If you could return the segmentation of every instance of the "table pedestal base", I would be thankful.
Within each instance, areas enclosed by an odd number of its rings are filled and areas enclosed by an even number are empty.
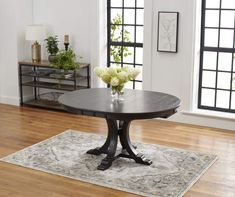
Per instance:
[[[138,154],[135,147],[131,144],[129,134],[129,130],[130,122],[132,121],[119,121],[118,125],[117,120],[106,118],[107,123],[108,127],[108,135],[106,140],[103,146],[87,151],[88,154],[98,155],[103,154],[107,154],[107,156],[102,160],[100,164],[97,168],[99,170],[105,170],[109,168],[112,164],[113,161],[119,157],[134,159],[136,163],[138,163],[146,165],[151,165],[152,161],[148,159],[147,160],[143,154]],[[122,151],[120,154],[116,154],[117,147],[118,141],[118,137],[119,137],[121,145],[122,145]]]

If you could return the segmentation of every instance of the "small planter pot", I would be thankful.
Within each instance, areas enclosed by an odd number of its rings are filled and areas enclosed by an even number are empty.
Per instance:
[[[49,55],[48,58],[49,62],[52,62],[50,63],[54,62],[56,55]]]

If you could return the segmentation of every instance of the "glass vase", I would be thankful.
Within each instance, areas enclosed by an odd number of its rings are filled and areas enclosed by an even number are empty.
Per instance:
[[[116,87],[111,87],[111,94],[112,102],[120,102],[124,101],[124,89],[123,91],[124,86],[114,86]]]

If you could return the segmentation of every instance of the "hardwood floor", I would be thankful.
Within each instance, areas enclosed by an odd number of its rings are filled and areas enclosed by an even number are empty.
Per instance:
[[[191,189],[187,192],[186,197],[210,197],[214,196],[223,197],[235,197],[235,132],[203,127],[156,120],[148,120],[144,121],[134,121],[130,127],[132,139],[149,143],[153,143],[190,150],[217,154],[220,158]],[[74,115],[66,113],[50,111],[33,108],[23,108],[7,105],[0,104],[0,157],[4,157],[21,149],[41,141],[69,129],[73,129],[87,132],[100,133],[105,133],[106,129],[106,124],[103,119]],[[0,197],[82,197],[86,197],[90,196],[101,197],[111,196],[132,197],[136,195],[123,192],[70,179],[20,167],[2,162],[0,162]]]

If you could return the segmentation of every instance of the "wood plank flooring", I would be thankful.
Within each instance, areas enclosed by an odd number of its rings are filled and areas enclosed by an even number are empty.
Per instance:
[[[147,120],[143,121],[134,121],[131,126],[131,139],[149,143],[153,143],[190,150],[216,154],[219,156],[219,159],[191,189],[187,192],[186,197],[235,197],[235,132],[218,129],[169,122],[156,120]],[[0,104],[0,157],[4,157],[21,149],[41,141],[69,129],[73,129],[87,132],[98,133],[106,133],[106,124],[103,119],[69,114],[67,113],[43,110],[34,108],[20,107]],[[65,178],[20,167],[2,162],[0,162],[0,197],[94,197],[132,197],[137,196],[132,194]]]

